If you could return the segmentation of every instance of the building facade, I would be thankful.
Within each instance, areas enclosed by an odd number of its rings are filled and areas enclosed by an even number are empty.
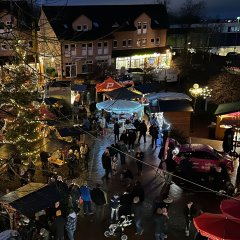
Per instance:
[[[118,69],[127,68],[169,67],[171,59],[171,55],[166,46],[166,34],[168,26],[167,12],[165,6],[160,4],[148,4],[146,5],[104,5],[98,6],[94,5],[88,6],[43,6],[39,21],[40,30],[38,36],[38,42],[40,58],[43,73],[50,68],[56,69],[57,76],[61,78],[76,78],[83,74],[87,74],[93,72],[95,67],[113,66]]]

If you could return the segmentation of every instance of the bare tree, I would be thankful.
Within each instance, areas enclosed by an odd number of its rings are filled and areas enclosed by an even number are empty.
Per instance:
[[[213,89],[212,94],[212,100],[217,104],[232,102],[240,101],[239,88],[240,90],[240,75],[236,74],[233,74],[226,72],[217,75],[210,79],[209,84],[209,88]]]

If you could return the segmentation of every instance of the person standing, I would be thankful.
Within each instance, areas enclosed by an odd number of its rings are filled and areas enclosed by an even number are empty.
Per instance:
[[[100,189],[100,184],[96,184],[96,186],[91,192],[91,194],[92,200],[95,205],[96,214],[96,218],[99,220],[102,220],[104,216],[104,206],[106,203],[106,193]]]
[[[151,145],[153,149],[154,145],[155,145],[155,149],[157,146],[157,141],[159,133],[158,127],[154,122],[154,124],[150,126],[149,131],[149,132],[152,137]]]
[[[69,240],[73,240],[75,239],[74,235],[76,230],[77,222],[77,215],[73,209],[70,209],[69,213],[67,217],[66,225],[66,229],[68,237]]]
[[[69,174],[70,177],[74,177],[75,175],[74,170],[77,166],[77,159],[75,155],[74,154],[73,150],[71,149],[70,148],[69,153],[67,159],[68,164]]]
[[[223,150],[226,154],[227,153],[231,152],[233,149],[233,141],[234,133],[233,128],[228,128],[230,129],[225,130],[223,140],[223,146],[222,144]]]
[[[165,234],[167,232],[168,224],[168,218],[164,213],[164,211],[160,208],[158,208],[154,216],[154,228],[155,240],[164,240]]]
[[[42,172],[43,176],[47,176],[48,174],[48,162],[49,154],[47,152],[43,151],[41,151],[40,154],[40,159],[42,163]]]
[[[183,213],[184,213],[185,220],[186,224],[185,229],[185,233],[187,237],[190,235],[190,229],[191,223],[196,214],[196,212],[197,212],[195,207],[192,201],[190,199],[185,206],[184,209]]]
[[[83,157],[85,169],[88,169],[88,163],[89,159],[90,151],[88,144],[84,144],[83,155],[84,153],[84,159]]]
[[[117,120],[116,120],[114,124],[114,134],[115,144],[118,140],[119,141],[120,127],[120,126]]]
[[[123,131],[120,137],[120,141],[123,141],[125,145],[126,144],[128,143],[128,136],[125,129],[124,131],[123,129]]]
[[[144,119],[143,121],[142,119],[142,121],[139,126],[139,132],[140,132],[138,140],[138,144],[140,144],[141,137],[143,136],[144,142],[145,144],[146,142],[146,138],[147,126]]]
[[[118,144],[119,153],[120,157],[120,161],[122,166],[126,164],[126,157],[127,149],[126,145],[123,141],[119,141]]]
[[[93,214],[91,204],[91,197],[90,190],[88,186],[86,180],[82,186],[81,186],[79,190],[80,192],[81,199],[83,200],[83,207],[84,215],[89,214]]]
[[[104,179],[109,180],[109,175],[111,171],[111,157],[108,149],[107,147],[102,155],[102,165],[105,170],[105,174],[102,178],[102,180]]]
[[[69,194],[71,197],[71,202],[74,212],[78,214],[79,210],[79,203],[80,195],[79,186],[74,183],[72,183],[69,187],[68,192],[69,190]]]
[[[134,151],[134,146],[136,139],[136,132],[135,131],[131,129],[132,130],[129,130],[128,136],[128,140],[129,150],[127,151],[131,152],[129,151]]]
[[[145,194],[144,189],[140,181],[138,179],[137,182],[136,180],[132,189],[132,196],[135,197],[139,197],[140,202],[143,202],[145,198]]]
[[[118,214],[120,206],[120,198],[118,194],[114,194],[111,198],[110,200],[111,216],[111,221],[115,221],[114,220],[118,221],[119,217],[119,214]]]
[[[142,226],[142,203],[140,202],[140,198],[137,196],[136,195],[133,199],[132,210],[133,215],[134,213],[134,221],[136,229],[136,231],[135,235],[142,235],[142,234],[144,230]]]
[[[144,154],[142,151],[137,151],[135,155],[137,168],[137,173],[140,177],[142,174],[142,168],[143,164]]]
[[[56,217],[52,224],[51,228],[51,232],[54,238],[54,240],[64,240],[64,231],[66,222],[64,218],[62,216],[61,210],[57,210],[56,213]]]

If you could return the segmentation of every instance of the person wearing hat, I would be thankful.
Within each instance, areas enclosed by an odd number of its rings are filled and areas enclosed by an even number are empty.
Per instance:
[[[56,217],[52,224],[51,228],[51,232],[54,238],[54,240],[64,240],[64,231],[66,223],[64,218],[62,216],[61,210],[57,210],[56,213]]]

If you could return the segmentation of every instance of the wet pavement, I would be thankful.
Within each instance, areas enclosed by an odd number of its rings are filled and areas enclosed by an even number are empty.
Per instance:
[[[127,154],[126,165],[131,169],[134,174],[134,180],[139,179],[144,187],[145,191],[145,196],[143,216],[143,222],[144,232],[142,236],[135,236],[134,224],[126,228],[126,233],[131,240],[139,239],[154,240],[152,205],[153,201],[157,196],[161,196],[166,185],[164,178],[159,174],[155,174],[160,161],[157,156],[159,152],[159,147],[152,149],[150,145],[150,136],[147,134],[147,143],[143,143],[135,147],[135,151],[141,149],[145,154],[144,160],[146,164],[143,168],[143,172],[142,176],[137,176],[137,169],[133,151]],[[183,213],[183,208],[189,198],[204,212],[220,213],[219,204],[223,198],[205,189],[191,187],[185,188],[181,188],[175,184],[171,184],[170,191],[170,195],[173,200],[169,208],[169,221],[168,240],[175,240],[194,239],[195,229],[193,225],[191,229],[190,237],[185,237],[185,233],[184,229],[185,223]],[[118,166],[118,174],[110,179],[107,183],[100,178],[105,174],[101,163],[101,157],[106,147],[111,145],[114,141],[114,135],[110,132],[106,135],[97,138],[87,133],[84,138],[82,137],[81,142],[87,142],[91,148],[89,164],[88,179],[88,183],[90,187],[94,187],[96,183],[100,183],[102,187],[107,193],[109,199],[115,192],[123,193],[125,189],[120,182],[120,163]],[[95,240],[108,239],[104,236],[104,232],[108,227],[110,223],[110,210],[107,204],[105,210],[105,217],[102,222],[96,221],[95,216],[84,216],[81,211],[78,221],[77,234],[76,239]],[[222,141],[211,140],[204,138],[191,137],[191,143],[203,143],[208,144],[218,150],[222,151]],[[48,139],[45,143],[46,150],[53,151],[70,144],[66,144],[65,142],[53,139]],[[60,175],[67,176],[67,167],[56,169]],[[84,168],[79,168],[78,173],[80,177],[85,178],[87,174]],[[2,146],[0,150],[1,154],[10,152]],[[109,237],[109,239],[118,239]],[[236,163],[236,168],[238,167]]]

